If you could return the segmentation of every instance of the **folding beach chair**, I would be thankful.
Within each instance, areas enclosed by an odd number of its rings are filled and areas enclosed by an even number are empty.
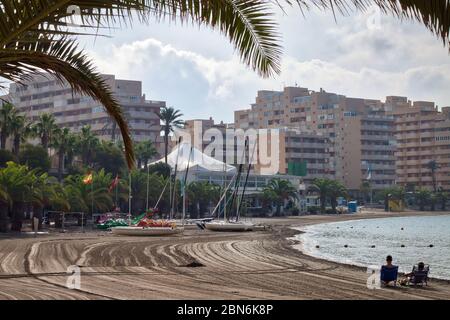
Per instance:
[[[380,279],[383,284],[387,285],[392,282],[395,287],[397,285],[398,271],[398,266],[393,266],[390,268],[387,267],[382,265],[380,275]]]
[[[418,264],[413,266],[412,275],[409,277],[408,281],[408,285],[415,285],[413,286],[419,285],[424,286],[422,285],[427,285],[428,279],[429,269],[429,265],[425,265],[423,269],[424,270],[419,270]]]

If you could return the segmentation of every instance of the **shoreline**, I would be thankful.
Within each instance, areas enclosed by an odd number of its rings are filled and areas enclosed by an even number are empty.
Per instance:
[[[388,213],[374,212],[342,216],[328,215],[251,219],[256,223],[263,223],[271,226],[270,230],[240,233],[225,233],[205,231],[194,229],[185,231],[184,235],[168,237],[117,237],[106,232],[92,231],[84,233],[57,233],[32,237],[0,237],[0,299],[222,299],[446,299],[450,299],[450,280],[433,280],[427,288],[403,288],[371,290],[366,287],[367,274],[363,268],[325,260],[307,255],[292,247],[295,243],[291,238],[299,232],[291,227],[331,222],[360,219],[415,215],[433,215],[441,213]],[[67,269],[71,265],[79,266],[81,273],[81,288],[77,290],[67,290],[66,283],[68,278]]]
[[[378,219],[392,218],[399,217],[404,217],[404,218],[420,216],[435,216],[450,215],[450,212],[428,212],[424,215],[423,212],[410,211],[411,214],[403,215],[399,215],[395,214],[387,216],[382,216],[358,217],[355,219],[346,219],[344,220],[313,223],[308,225],[296,226],[289,227],[297,232],[293,236],[287,239],[296,242],[292,245],[294,249],[299,251],[303,254],[311,257],[312,258],[334,263],[340,264],[346,266],[360,268],[361,271],[367,270],[365,265],[354,262],[348,262],[338,261],[330,259],[323,257],[317,256],[305,249],[304,244],[296,237],[301,234],[307,233],[307,231],[300,230],[295,228],[305,228],[313,225],[332,224],[341,222],[356,221]],[[450,278],[438,278],[430,276],[429,279],[436,281],[442,281],[446,283],[450,282]],[[404,275],[404,272],[399,272],[399,275]]]

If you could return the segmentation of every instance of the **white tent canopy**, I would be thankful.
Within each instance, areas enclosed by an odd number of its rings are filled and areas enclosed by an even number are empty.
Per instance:
[[[206,155],[194,147],[192,148],[192,152],[189,160],[189,154],[191,150],[191,143],[184,142],[175,147],[172,151],[167,157],[167,162],[173,169],[177,163],[177,171],[185,171],[187,167],[189,161],[189,170],[199,171],[232,172],[236,171],[236,168],[223,162]],[[150,164],[164,163],[165,159],[163,158],[159,160]]]

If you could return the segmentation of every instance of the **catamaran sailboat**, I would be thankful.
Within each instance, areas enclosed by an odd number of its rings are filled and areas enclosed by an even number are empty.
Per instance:
[[[183,188],[183,213],[180,226],[173,220],[175,204],[175,192],[178,157],[179,151],[177,155],[177,163],[176,163],[173,177],[173,190],[171,189],[170,197],[171,203],[170,216],[169,220],[153,220],[146,217],[146,215],[134,225],[124,226],[120,226],[111,228],[112,233],[117,235],[138,236],[161,236],[178,234],[184,232],[185,211],[185,207],[186,183],[192,151],[192,147],[191,147],[185,172]],[[169,180],[164,187],[154,208],[158,208],[159,203],[167,187],[167,183],[171,182],[172,178],[169,178]],[[148,192],[148,185],[147,187],[147,194]]]
[[[230,208],[233,208],[236,199],[238,195],[241,176],[243,169],[243,164],[246,150],[248,146],[248,140],[246,140],[243,152],[242,159],[237,172],[233,177],[228,185],[225,189],[222,195],[213,211],[213,215],[220,206],[223,200],[223,211],[224,219],[220,221],[212,221],[205,224],[205,229],[213,231],[226,231],[230,232],[241,231],[253,231],[256,226],[252,223],[239,221],[241,207],[243,202],[243,201],[252,161],[256,145],[256,140],[254,145],[252,154],[249,158],[249,162],[245,179],[242,192],[239,199],[237,206],[235,219],[227,219],[226,212],[229,201],[231,204]],[[234,189],[230,200],[226,201],[226,195],[228,191],[233,183],[234,179]],[[220,209],[218,214],[220,216]]]

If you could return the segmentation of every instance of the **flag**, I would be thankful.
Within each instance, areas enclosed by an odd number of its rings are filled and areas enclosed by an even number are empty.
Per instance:
[[[110,192],[117,186],[119,182],[119,178],[117,174],[115,178],[116,179],[113,179],[109,187],[108,191]]]
[[[371,180],[372,176],[371,164],[369,162],[367,165],[367,176],[366,180]]]
[[[93,178],[92,172],[90,172],[90,173],[86,175],[83,179],[83,183],[87,185],[90,184],[92,184]]]

